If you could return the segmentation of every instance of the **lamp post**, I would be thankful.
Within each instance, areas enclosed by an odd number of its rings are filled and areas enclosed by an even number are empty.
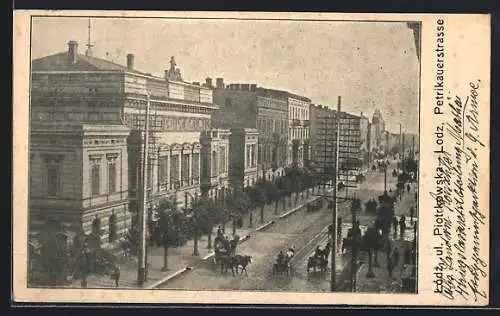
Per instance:
[[[139,229],[140,233],[138,276],[138,280],[139,287],[143,285],[147,279],[147,272],[146,274],[147,265],[147,200],[148,166],[149,132],[149,121],[150,99],[149,91],[148,93],[147,91],[145,128],[142,167],[142,197],[141,195],[142,203],[141,208],[139,213],[140,225]]]

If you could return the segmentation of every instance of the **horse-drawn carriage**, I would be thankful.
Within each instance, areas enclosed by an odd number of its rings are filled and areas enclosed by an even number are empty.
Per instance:
[[[232,263],[231,265],[232,260],[235,256],[236,248],[239,241],[239,236],[235,235],[231,240],[226,236],[220,235],[215,238],[214,243],[214,254],[213,261],[214,267],[219,266],[222,273],[227,272],[228,268],[232,268]]]
[[[331,241],[328,241],[328,242],[324,248],[317,247],[315,252],[314,255],[313,255],[308,258],[307,267],[307,272],[309,273],[311,269],[312,269],[315,273],[317,268],[318,269],[323,273],[327,271],[328,263],[328,257],[330,252],[331,246]]]
[[[278,253],[276,261],[273,266],[273,275],[277,275],[276,274],[280,275],[284,274],[289,275],[293,272],[293,267],[291,263],[292,258],[295,256],[295,251],[293,247],[292,247],[285,251],[286,252],[281,251]]]

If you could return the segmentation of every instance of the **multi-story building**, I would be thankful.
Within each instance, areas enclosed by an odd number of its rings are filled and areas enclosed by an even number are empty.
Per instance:
[[[292,164],[300,166],[304,166],[304,161],[310,160],[310,143],[309,139],[310,127],[309,129],[310,121],[310,109],[311,101],[309,98],[288,93],[287,97],[288,105],[289,131],[288,140],[288,165]]]
[[[225,87],[222,79],[218,78],[214,96],[215,102],[220,105],[219,110],[215,112],[212,118],[212,126],[220,128],[253,128],[258,130],[258,157],[259,177],[264,177],[270,180],[274,177],[282,175],[287,162],[288,130],[287,92],[258,87],[253,84],[230,84]],[[209,79],[207,85],[212,83]]]
[[[383,145],[384,140],[385,122],[379,109],[376,109],[374,112],[371,123],[371,127],[370,131],[371,137],[371,149],[376,152],[384,150]]]
[[[229,137],[229,144],[230,148],[229,153],[230,157],[229,164],[229,180],[230,188],[243,188],[251,186],[255,184],[259,177],[258,172],[258,142],[259,134],[257,129],[243,128],[233,128]]]
[[[336,133],[337,125],[337,111],[321,105],[313,105],[310,107],[311,123],[311,156],[315,166],[321,170],[327,170],[335,167],[335,151],[337,139]],[[361,156],[360,146],[361,142],[361,137],[360,124],[361,120],[360,116],[353,115],[345,112],[341,112],[340,130],[339,163],[339,168],[351,169],[351,162],[360,162]]]
[[[152,209],[161,198],[174,197],[181,208],[187,207],[192,199],[200,190],[200,132],[210,129],[210,116],[217,107],[213,101],[212,89],[184,82],[173,58],[169,69],[165,71],[165,77],[158,77],[137,71],[134,66],[134,56],[128,53],[126,67],[88,54],[79,54],[77,42],[69,41],[67,51],[32,60],[30,142],[30,222],[34,230],[50,220],[66,225],[70,231],[89,233],[93,232],[100,236],[104,246],[114,242],[130,224],[138,208],[138,201],[142,180],[143,145],[145,137],[146,105],[150,104],[149,114],[150,126],[147,168],[148,203]]]
[[[360,155],[363,161],[364,164],[369,163],[369,153],[370,149],[369,138],[369,127],[370,125],[369,118],[365,116],[364,115],[362,111],[360,114]]]
[[[212,129],[202,133],[200,140],[201,146],[201,194],[216,199],[222,196],[229,187],[229,155],[230,145],[229,141],[231,133],[229,129]]]

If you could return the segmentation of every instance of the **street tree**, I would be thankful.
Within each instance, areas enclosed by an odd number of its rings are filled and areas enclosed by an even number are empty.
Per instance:
[[[236,232],[237,220],[240,220],[242,215],[248,212],[250,205],[250,201],[247,194],[240,188],[235,188],[228,197],[226,201],[227,208],[229,212],[230,217],[232,221],[232,230],[233,236]]]
[[[164,264],[162,270],[168,270],[168,249],[171,248],[181,247],[187,242],[186,227],[186,216],[177,208],[177,204],[173,201],[169,199],[165,199],[160,202],[158,209],[159,220],[155,226],[155,232],[154,234],[157,244],[162,245],[164,250]]]
[[[278,206],[280,198],[280,194],[279,189],[276,183],[268,181],[266,185],[266,189],[267,201],[269,203],[274,203],[274,213],[277,214],[278,212]]]
[[[248,194],[252,207],[258,207],[260,210],[260,223],[264,223],[264,208],[267,203],[266,185],[265,180],[260,180],[260,182],[257,182],[255,186],[251,187],[249,187]]]
[[[199,254],[198,249],[198,240],[201,234],[207,234],[208,238],[208,248],[211,248],[211,236],[213,228],[217,223],[218,217],[216,213],[218,209],[215,204],[213,200],[207,197],[202,197],[194,200],[192,204],[191,219],[191,230],[193,237],[194,244],[193,255],[197,256]]]

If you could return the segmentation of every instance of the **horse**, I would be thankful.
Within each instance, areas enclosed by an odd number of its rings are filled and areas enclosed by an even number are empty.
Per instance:
[[[242,268],[239,274],[243,274],[243,270],[248,277],[247,269],[246,269],[249,264],[252,263],[252,257],[248,255],[244,255],[238,254],[228,259],[230,260],[230,264],[233,275],[235,275],[235,273],[234,269],[236,269],[236,273],[237,275],[240,265]]]

